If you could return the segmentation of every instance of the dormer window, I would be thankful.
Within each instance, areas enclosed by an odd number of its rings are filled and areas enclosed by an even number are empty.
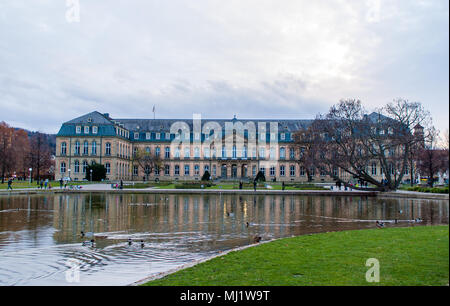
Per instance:
[[[139,139],[139,133],[134,133],[134,139]]]
[[[76,126],[76,132],[77,134],[81,134],[81,126]]]
[[[170,140],[170,133],[165,133],[165,139]]]
[[[92,122],[92,118],[88,118],[87,122],[88,120],[88,123],[90,123]]]
[[[89,134],[89,126],[85,126],[84,128],[84,132],[85,134]]]
[[[98,132],[98,127],[97,126],[93,126],[92,128],[92,132],[93,134],[97,134]]]
[[[158,141],[160,138],[160,133],[156,133],[155,136],[155,137]]]
[[[280,138],[282,139],[280,140],[285,140],[286,138],[286,134],[285,133],[281,133]]]
[[[150,140],[151,138],[151,134],[152,133],[148,132],[146,134],[146,140]]]
[[[389,127],[388,129],[388,133],[389,135],[393,135],[394,133],[394,131],[392,127]]]

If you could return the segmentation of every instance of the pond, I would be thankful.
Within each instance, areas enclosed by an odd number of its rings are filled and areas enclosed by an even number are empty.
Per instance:
[[[86,194],[66,193],[68,194],[0,196],[0,285],[126,285],[154,274],[167,271],[185,264],[217,254],[222,251],[251,244],[255,236],[261,236],[263,240],[330,231],[375,228],[375,220],[400,220],[396,223],[387,223],[386,227],[403,226],[418,226],[434,224],[448,224],[448,201],[409,199],[383,199],[368,197],[346,197],[285,195],[233,195],[133,194],[99,193]],[[97,235],[94,246],[81,244],[91,239],[92,234]],[[416,218],[423,218],[423,223],[412,222]],[[87,233],[87,237],[81,237],[81,231]],[[132,245],[127,243],[131,237]]]

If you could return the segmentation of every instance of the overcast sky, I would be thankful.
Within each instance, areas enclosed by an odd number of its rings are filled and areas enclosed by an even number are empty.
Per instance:
[[[80,0],[80,22],[71,22],[74,5],[67,6],[66,0],[0,0],[0,120],[14,126],[56,134],[61,123],[95,110],[110,113],[113,118],[153,118],[152,107],[156,105],[156,118],[192,118],[192,113],[201,113],[203,118],[245,118],[310,119],[344,98],[360,98],[367,109],[372,110],[398,97],[421,102],[432,114],[435,125],[443,131],[449,128],[449,0],[273,0],[163,0]]]

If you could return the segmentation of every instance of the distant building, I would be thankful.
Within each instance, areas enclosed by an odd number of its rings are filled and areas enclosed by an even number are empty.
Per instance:
[[[145,179],[152,180],[199,180],[207,170],[213,179],[217,178],[234,180],[254,178],[259,171],[263,172],[267,180],[303,182],[308,180],[306,170],[298,162],[300,153],[293,139],[293,134],[298,131],[307,128],[314,120],[243,120],[235,118],[228,120],[203,120],[200,125],[193,119],[114,119],[107,114],[93,112],[62,124],[56,140],[56,156],[55,175],[56,179],[67,178],[80,181],[86,178],[86,169],[89,164],[96,163],[103,164],[107,170],[107,180],[141,181]],[[160,158],[160,167],[148,174],[145,168],[135,162],[134,157],[136,153],[141,151]],[[333,180],[319,169],[312,169],[314,182],[331,181]],[[372,176],[382,177],[382,170],[374,163],[370,169]],[[208,127],[213,128],[220,137],[212,139],[216,135],[209,133]]]

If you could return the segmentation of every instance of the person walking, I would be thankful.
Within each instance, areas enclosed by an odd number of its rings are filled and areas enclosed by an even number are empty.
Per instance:
[[[47,189],[48,181],[48,179],[46,179],[44,185],[45,188],[43,189]]]
[[[44,185],[44,181],[42,180],[40,180],[40,189],[41,189],[45,188],[43,187]]]
[[[63,180],[62,177],[59,181],[60,185],[60,189],[64,188],[63,187]]]
[[[8,186],[7,190],[11,190],[12,191],[13,190],[12,185],[13,182],[11,178],[8,180]]]
[[[282,189],[284,192],[285,188],[285,183],[283,180],[282,185]]]
[[[255,179],[253,183],[254,187],[254,191],[256,191],[257,183]]]

